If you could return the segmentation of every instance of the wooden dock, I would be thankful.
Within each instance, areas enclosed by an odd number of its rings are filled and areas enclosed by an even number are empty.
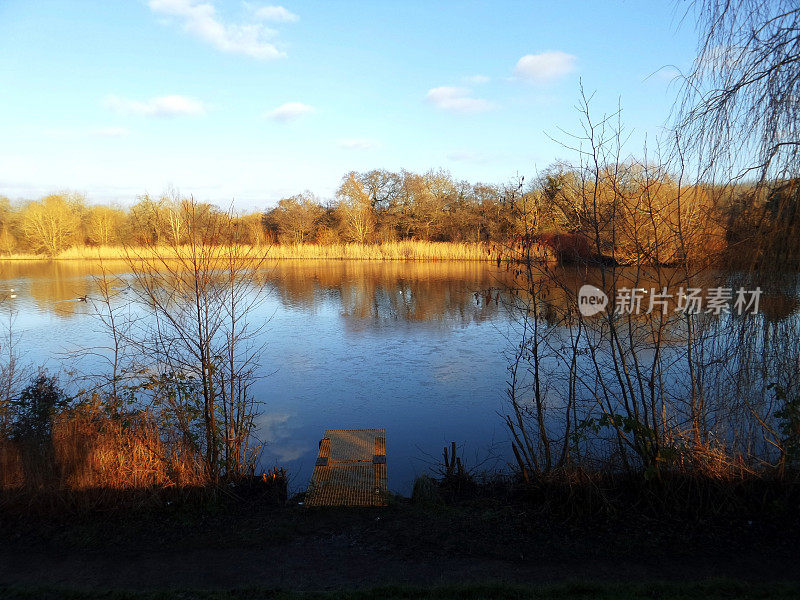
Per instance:
[[[305,501],[305,506],[386,506],[387,479],[386,464],[385,429],[345,429],[343,430],[327,430],[319,445],[319,452]]]

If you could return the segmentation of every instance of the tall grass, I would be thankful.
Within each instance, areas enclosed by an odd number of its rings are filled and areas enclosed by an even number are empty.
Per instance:
[[[268,256],[280,259],[334,259],[357,260],[486,260],[490,258],[485,244],[477,243],[434,242],[406,240],[402,241],[366,245],[350,243],[323,246],[306,244],[273,246],[269,249]]]
[[[24,441],[0,440],[0,490],[16,489],[32,492],[77,491],[100,488],[117,490],[197,486],[201,486],[207,483],[200,457],[184,448],[180,442],[169,443],[161,436],[155,423],[144,413],[122,419],[110,417],[96,410],[76,409],[61,413],[53,422],[49,448],[31,447]]]
[[[342,260],[441,260],[466,261],[487,260],[491,259],[485,243],[432,242],[409,240],[371,244],[341,243],[327,245],[305,244],[271,245],[262,247],[263,255],[269,259],[319,259]],[[43,254],[16,253],[0,256],[0,260],[113,260],[133,258],[147,259],[156,254],[188,252],[188,247],[179,248],[176,252],[175,247],[168,246],[153,248],[125,248],[121,246],[74,246],[51,258]],[[239,247],[233,246],[224,248],[225,253],[242,254],[252,258],[254,253],[252,247]],[[255,254],[262,255],[257,248]]]

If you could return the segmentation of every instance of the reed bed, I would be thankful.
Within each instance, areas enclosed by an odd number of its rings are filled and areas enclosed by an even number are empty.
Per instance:
[[[398,260],[421,261],[485,261],[490,259],[487,244],[481,243],[433,242],[409,240],[372,244],[340,243],[328,245],[306,244],[291,244],[256,246],[228,246],[220,248],[220,256],[233,256],[246,258],[346,260],[374,260],[391,261]],[[176,257],[188,255],[189,246],[165,246],[154,247],[88,246],[76,246],[63,251],[53,258],[43,254],[17,253],[0,256],[0,260],[109,260],[144,259],[174,255]]]
[[[349,260],[434,260],[472,261],[489,260],[487,246],[481,243],[431,242],[407,240],[366,245],[351,243],[329,245],[325,246],[308,244],[271,246],[268,253],[271,258],[286,259],[326,259]]]
[[[24,441],[14,442],[7,440],[0,441],[0,490],[24,490],[29,492],[78,491],[100,488],[116,490],[135,490],[174,487],[204,486],[208,483],[199,456],[185,448],[180,442],[166,443],[154,423],[145,413],[121,420],[111,418],[103,414],[79,409],[65,412],[55,419],[48,444],[31,446]]]

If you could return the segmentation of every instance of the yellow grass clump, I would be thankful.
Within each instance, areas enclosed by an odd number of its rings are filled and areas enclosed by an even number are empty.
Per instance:
[[[54,490],[63,489],[74,491],[101,488],[117,490],[193,486],[201,486],[207,483],[200,457],[178,443],[164,443],[154,423],[144,413],[133,416],[125,422],[91,410],[79,409],[61,413],[53,423],[50,447],[29,447],[23,442],[0,441],[0,489]]]

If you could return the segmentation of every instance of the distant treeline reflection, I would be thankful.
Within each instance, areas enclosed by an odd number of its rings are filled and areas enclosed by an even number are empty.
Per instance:
[[[520,274],[486,262],[446,261],[425,262],[413,261],[349,261],[281,260],[261,269],[252,276],[254,285],[268,285],[286,308],[314,311],[323,303],[335,298],[340,303],[342,316],[351,320],[367,321],[400,320],[415,322],[444,322],[464,324],[492,319],[502,311],[507,290],[520,289],[513,284]],[[98,280],[103,272],[118,279],[117,286],[124,286],[130,267],[123,261],[14,261],[0,263],[0,293],[4,296],[16,286],[17,299],[4,299],[8,307],[31,298],[39,310],[53,313],[67,318],[86,310],[92,299],[98,297]],[[731,285],[764,286],[758,309],[771,321],[779,321],[793,315],[799,306],[790,273],[783,285],[768,285],[741,274],[731,273]],[[558,268],[571,291],[550,285],[539,297],[543,318],[547,319],[548,309],[563,309],[566,303],[575,303],[575,292],[584,282],[603,287],[599,269],[564,265]],[[623,283],[627,273],[635,272],[641,281],[647,281],[646,271],[641,268],[617,269]],[[676,296],[679,291],[677,284],[666,291]]]
[[[252,274],[252,285],[268,286],[285,307],[309,311],[317,310],[323,302],[338,299],[342,316],[360,321],[394,319],[418,322],[435,321],[466,323],[486,320],[496,315],[501,308],[499,289],[512,275],[483,262],[349,261],[290,261],[282,260]],[[92,299],[98,297],[99,279],[103,273],[117,280],[116,287],[124,287],[129,273],[129,266],[124,261],[63,261],[53,262],[31,261],[15,261],[0,264],[0,276],[8,289],[17,286],[18,299],[7,301],[21,303],[30,297],[39,310],[67,317],[88,310]],[[124,294],[116,302],[125,303]],[[89,301],[85,304],[78,300],[85,297]]]

